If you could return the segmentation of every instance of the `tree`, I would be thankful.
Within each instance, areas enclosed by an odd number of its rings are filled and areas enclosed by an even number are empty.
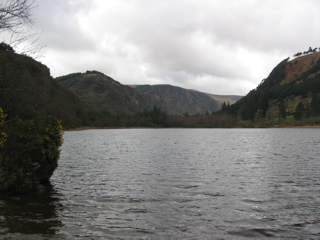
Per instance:
[[[305,107],[303,103],[302,102],[298,102],[300,103],[298,104],[294,113],[294,117],[297,121],[298,120],[302,118],[304,113],[305,113]]]
[[[320,115],[320,94],[313,94],[311,104],[310,103],[311,110],[314,116],[316,116]]]
[[[20,49],[20,53],[36,56],[41,55],[43,46],[36,44],[37,40],[39,39],[40,33],[36,31],[33,27],[33,23],[31,17],[31,11],[33,8],[34,0],[2,0],[0,3],[0,33],[2,33],[2,41],[8,42],[14,48]]]
[[[14,0],[10,1],[1,1],[0,6],[0,31],[5,31],[18,32],[24,24],[25,25],[30,25],[32,24],[31,17],[31,11],[34,1],[22,0]]]
[[[294,57],[298,57],[302,55],[302,52],[299,52],[295,54]]]
[[[278,105],[279,111],[279,115],[281,118],[286,119],[286,109],[285,104],[283,99],[281,99]]]
[[[164,111],[163,111],[155,105],[154,104],[154,108],[153,108],[150,113],[151,117],[153,123],[157,125],[164,125],[165,123],[166,118],[167,120],[167,113]]]
[[[225,112],[227,107],[226,102],[223,102],[222,106],[221,107],[221,111],[224,112]]]

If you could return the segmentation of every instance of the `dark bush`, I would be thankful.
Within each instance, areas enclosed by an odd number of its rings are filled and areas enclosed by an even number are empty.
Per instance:
[[[44,115],[25,119],[16,119],[4,124],[3,129],[7,136],[6,141],[0,149],[0,192],[18,193],[30,191],[36,188],[37,185],[42,182],[48,182],[53,173],[56,168],[60,153],[60,147],[63,141],[62,138],[62,129],[61,122],[51,117]]]

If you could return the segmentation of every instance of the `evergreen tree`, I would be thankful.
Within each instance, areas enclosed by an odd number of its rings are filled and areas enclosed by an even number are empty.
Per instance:
[[[294,113],[294,117],[297,121],[298,120],[302,118],[305,111],[305,107],[303,103],[302,102],[298,102],[300,103],[298,104]]]
[[[226,110],[226,106],[227,108],[226,102],[223,102],[221,110],[223,111],[221,112],[225,112]]]
[[[311,107],[310,105],[311,109],[312,115],[317,116],[320,114],[320,96],[319,94],[315,94],[312,96]]]
[[[285,100],[281,99],[278,105],[279,111],[279,117],[284,118],[285,120],[286,116],[286,108],[284,102],[284,101]]]

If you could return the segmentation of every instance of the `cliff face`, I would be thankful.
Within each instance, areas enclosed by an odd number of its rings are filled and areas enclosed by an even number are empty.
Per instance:
[[[49,69],[44,65],[27,56],[16,54],[12,51],[2,50],[0,52],[0,105],[8,116],[10,118],[25,116],[34,112],[44,112],[58,118],[62,119],[65,125],[82,125],[89,121],[87,114],[90,110],[79,98],[68,90],[58,85],[50,75]]]

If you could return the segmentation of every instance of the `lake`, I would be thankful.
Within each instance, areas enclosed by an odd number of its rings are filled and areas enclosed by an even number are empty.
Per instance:
[[[51,180],[51,186],[45,187],[38,192],[21,196],[0,197],[0,239],[265,239],[320,239],[320,129],[108,129],[65,132],[59,165]]]

